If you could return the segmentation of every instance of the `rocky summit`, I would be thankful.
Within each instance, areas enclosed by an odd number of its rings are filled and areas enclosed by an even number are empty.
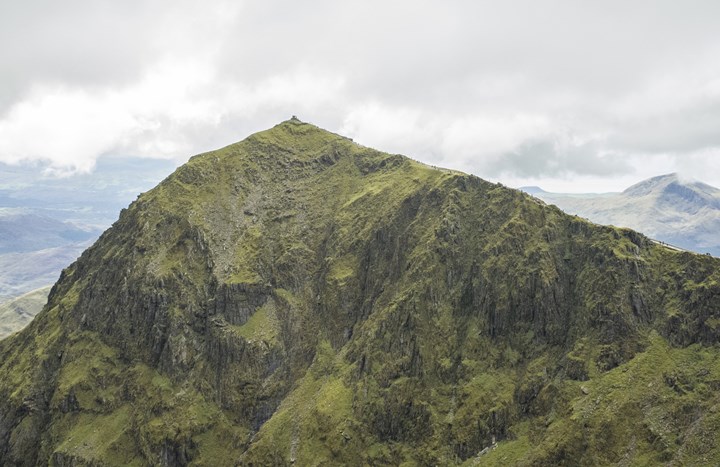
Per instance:
[[[119,219],[59,277],[43,310],[24,331],[0,341],[0,465],[456,465],[720,465],[720,259],[668,249],[631,230],[594,225],[520,192],[462,173],[429,167],[402,156],[378,152],[294,118],[231,146],[195,157],[120,213]]]

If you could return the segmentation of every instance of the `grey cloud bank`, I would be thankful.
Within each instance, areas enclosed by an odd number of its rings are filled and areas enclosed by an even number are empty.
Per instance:
[[[179,163],[192,154],[227,144],[293,115],[347,135],[362,143],[516,185],[534,184],[558,191],[616,190],[641,178],[675,170],[720,186],[720,35],[720,5],[715,2],[617,2],[525,1],[521,2],[399,1],[302,2],[78,1],[3,2],[0,8],[0,57],[7,71],[0,75],[0,162],[43,161],[56,175],[91,170],[98,157],[117,155],[172,158]]]

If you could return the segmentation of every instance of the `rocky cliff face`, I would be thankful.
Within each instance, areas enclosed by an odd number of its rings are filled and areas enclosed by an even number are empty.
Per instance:
[[[59,278],[43,311],[25,331],[0,342],[0,464],[145,465],[400,464],[509,464],[688,463],[720,459],[714,440],[720,423],[718,414],[720,309],[719,260],[665,249],[632,231],[594,225],[520,193],[461,173],[431,168],[401,156],[381,153],[293,119],[227,148],[197,156],[121,213],[119,220]]]

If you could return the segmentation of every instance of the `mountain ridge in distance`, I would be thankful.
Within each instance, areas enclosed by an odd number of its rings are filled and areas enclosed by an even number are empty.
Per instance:
[[[52,285],[58,278],[62,270],[77,259],[83,251],[92,244],[92,240],[80,243],[70,243],[60,246],[27,252],[0,254],[0,303],[12,299],[36,289]]]
[[[61,270],[72,262],[115,220],[117,213],[139,194],[153,186],[176,167],[172,161],[131,157],[102,156],[98,161],[92,174],[76,174],[65,177],[38,176],[44,168],[35,164],[8,165],[0,162],[0,304],[43,286],[50,286],[59,277]],[[16,321],[11,326],[23,324]]]
[[[0,255],[10,253],[23,253],[62,246],[72,243],[77,243],[96,238],[101,233],[97,229],[89,227],[81,227],[69,222],[64,222],[48,216],[35,213],[29,210],[17,208],[9,209],[0,207]]]
[[[62,268],[74,261],[79,255],[101,232],[96,228],[79,226],[70,222],[64,222],[52,217],[38,213],[33,210],[25,208],[0,208],[0,303],[12,299],[41,287],[50,285],[57,279]],[[0,321],[0,325],[15,326],[21,325],[26,322],[14,320],[12,324]]]
[[[631,228],[658,240],[692,251],[720,256],[720,189],[698,181],[685,181],[677,173],[658,176],[639,182],[619,193],[587,194],[569,194],[548,192],[536,187],[524,187],[520,189],[546,202],[556,205],[568,213],[587,218],[596,223],[614,225]]]
[[[720,460],[717,438],[720,368],[716,343],[720,335],[720,260],[668,249],[631,230],[592,224],[519,192],[462,173],[432,168],[407,158],[370,149],[294,118],[225,148],[196,156],[124,210],[117,221],[60,276],[43,310],[25,330],[0,341],[0,463],[24,465],[317,465],[482,464],[509,465],[708,463]]]

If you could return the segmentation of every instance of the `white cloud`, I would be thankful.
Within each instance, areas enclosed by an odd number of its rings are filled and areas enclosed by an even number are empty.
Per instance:
[[[363,144],[499,179],[582,185],[589,181],[647,177],[672,167],[699,174],[705,181],[720,185],[720,169],[715,162],[720,139],[720,63],[715,59],[720,51],[717,23],[720,8],[716,2],[606,2],[597,5],[561,0],[497,2],[438,2],[320,1],[311,4],[281,1],[139,1],[55,2],[31,0],[0,5],[0,40],[12,46],[0,50],[5,72],[0,78],[0,162],[43,161],[57,172],[89,171],[97,158],[109,153],[182,159],[194,153],[230,143],[294,115],[334,131],[344,133]]]
[[[48,162],[50,173],[62,175],[93,170],[95,159],[104,154],[116,153],[182,160],[194,153],[213,148],[204,146],[205,138],[192,138],[200,131],[212,136],[226,120],[246,122],[269,111],[282,111],[286,119],[294,111],[312,113],[337,101],[343,86],[342,79],[327,75],[317,76],[308,70],[300,69],[272,77],[250,88],[239,83],[217,83],[207,63],[168,61],[151,68],[143,79],[134,85],[120,88],[76,89],[61,87],[39,87],[25,100],[15,105],[0,122],[0,161],[10,163],[38,160]]]
[[[421,108],[406,108],[389,106],[376,102],[355,105],[347,114],[340,129],[340,133],[359,138],[365,144],[392,152],[399,152],[438,165],[448,165],[458,169],[481,172],[501,160],[506,153],[516,148],[518,142],[546,135],[553,128],[546,117],[539,115],[478,115],[458,116],[429,112]]]
[[[211,125],[216,111],[210,102],[190,96],[192,90],[196,89],[203,83],[192,73],[193,67],[171,67],[152,71],[141,83],[125,88],[71,88],[56,86],[38,86],[26,99],[12,107],[0,122],[0,161],[12,163],[28,160],[48,161],[51,171],[61,174],[76,171],[86,172],[92,169],[98,156],[122,149],[134,153],[139,151],[150,157],[177,157],[180,151],[186,151],[190,148],[179,139],[169,138],[182,136],[171,131],[173,125],[181,127],[197,121]],[[172,120],[172,126],[162,120]]]
[[[48,90],[39,88],[29,99],[13,107],[0,123],[0,153],[4,162],[15,163],[25,160],[41,160],[50,162],[51,169],[60,173],[70,170],[88,171],[92,169],[96,158],[107,150],[114,142],[117,133],[127,131],[136,125],[131,116],[115,111],[118,97],[111,95],[91,95],[84,91],[59,89]]]

